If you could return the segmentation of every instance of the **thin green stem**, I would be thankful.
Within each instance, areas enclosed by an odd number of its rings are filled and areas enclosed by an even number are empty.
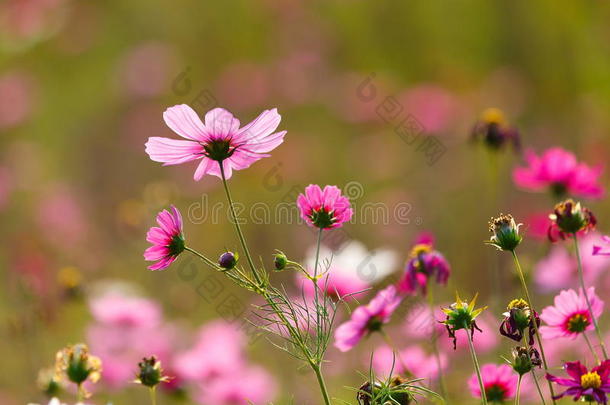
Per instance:
[[[440,353],[438,349],[438,339],[436,326],[437,324],[434,314],[435,307],[434,306],[433,287],[434,286],[430,285],[428,293],[428,303],[430,311],[430,315],[432,320],[431,324],[432,330],[431,343],[436,362],[440,392],[443,399],[446,398],[446,391],[441,361],[440,357]]]
[[[468,325],[465,325],[465,329],[468,339],[471,356],[477,377],[481,393],[481,398],[484,405],[488,404],[485,390],[481,374],[479,363],[476,354],[472,339],[472,336],[469,330]]]
[[[235,210],[233,201],[229,190],[224,171],[222,160],[219,164],[222,181],[226,196],[229,203],[230,209],[235,227],[237,234],[251,270],[256,281],[260,286],[261,280],[259,275],[257,271],[250,253],[246,243],[246,241],[241,229],[237,215]]]
[[[583,332],[582,334],[587,344],[595,359],[598,365],[599,364],[601,363],[599,357],[593,347],[587,335],[586,336],[586,332]]]
[[[594,326],[600,345],[605,360],[609,359],[605,346],[603,338],[596,318],[592,310],[592,308],[585,284],[581,259],[577,237],[577,233],[573,233],[573,237],[574,241],[575,251],[577,258],[579,280],[581,285],[590,316]]]
[[[313,369],[316,375],[317,379],[324,401],[325,405],[331,405],[331,403],[327,388],[325,382],[324,377],[323,377],[320,365],[316,364],[310,364]]]
[[[82,383],[78,383],[80,384],[77,384],[77,401],[78,403],[82,403],[84,401],[85,397],[85,392]]]
[[[185,246],[185,250],[190,252],[194,254],[210,266],[216,269],[218,268],[218,265],[208,258],[202,254],[195,250],[187,246]]]
[[[535,308],[532,300],[531,299],[523,271],[518,258],[514,249],[511,252],[514,260],[518,275],[520,279],[527,301],[528,305],[532,312],[535,312]],[[537,322],[532,322],[537,340],[540,348],[540,352],[542,359],[545,373],[548,373],[548,364],[546,358],[542,341],[538,328]],[[554,404],[556,403],[554,397],[555,396],[553,388],[551,381],[547,380],[551,396],[552,402]]]
[[[317,236],[317,240],[315,258],[314,275],[313,279],[314,289],[314,302],[316,314],[316,331],[318,337],[321,333],[321,322],[319,302],[319,297],[318,274],[318,270],[319,256],[323,231],[323,228],[320,228]]]
[[[542,405],[546,405],[545,399],[540,387],[535,370],[536,369],[532,368],[531,373],[538,392],[542,401]],[[527,349],[529,354],[530,347],[529,342],[529,337],[526,336],[524,340]]]
[[[390,336],[382,329],[380,329],[379,332],[382,336],[387,345],[389,346],[395,355],[398,359],[404,371],[404,374],[409,377],[410,376],[414,376],[414,374],[410,371],[408,367],[405,363],[396,346]]]
[[[518,380],[517,388],[516,392],[515,401],[515,405],[519,405],[520,397],[521,384],[522,380],[522,376],[520,373]]]
[[[149,392],[150,390],[151,403],[152,405],[156,405],[156,387],[153,386],[152,388],[151,386]]]

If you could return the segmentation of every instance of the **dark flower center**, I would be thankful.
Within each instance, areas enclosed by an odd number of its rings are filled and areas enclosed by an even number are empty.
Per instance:
[[[383,323],[380,317],[376,316],[373,316],[368,322],[366,326],[366,328],[369,332],[370,333],[375,332],[381,330]]]
[[[567,328],[570,332],[577,333],[583,333],[590,324],[590,322],[588,318],[588,314],[576,314],[569,318],[567,324]]]
[[[167,246],[171,256],[176,256],[183,252],[185,248],[185,242],[184,238],[180,235],[175,235],[170,242],[168,246]]]
[[[331,212],[326,211],[326,209],[322,207],[322,208],[313,211],[310,215],[311,220],[314,225],[319,228],[328,228],[332,226],[335,221],[332,210]]]
[[[556,197],[562,198],[566,196],[567,194],[567,187],[565,183],[560,182],[556,182],[551,184],[550,189],[551,189],[551,193]]]
[[[485,388],[486,397],[489,402],[495,402],[500,403],[504,402],[507,398],[507,394],[506,389],[502,386],[497,384],[493,384]]]
[[[230,139],[217,139],[213,140],[206,144],[202,144],[205,151],[204,155],[209,158],[216,161],[220,162],[232,156],[236,148],[232,147]]]

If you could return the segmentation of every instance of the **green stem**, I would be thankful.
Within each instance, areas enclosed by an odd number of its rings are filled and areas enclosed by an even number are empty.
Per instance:
[[[520,373],[518,380],[517,388],[516,392],[515,401],[515,405],[519,405],[520,397],[520,392],[522,379],[522,375]]]
[[[438,339],[436,325],[437,323],[434,314],[435,306],[434,308],[433,287],[434,286],[430,285],[428,293],[428,302],[430,311],[430,315],[432,319],[432,342],[431,342],[434,355],[436,361],[440,392],[443,399],[446,398],[446,391],[441,361],[440,357],[440,353],[438,349]]]
[[[597,363],[597,364],[601,364],[600,360],[589,339],[585,332],[582,333],[582,334],[587,344],[595,359]]]
[[[320,228],[317,236],[317,240],[315,258],[314,275],[313,279],[314,289],[314,303],[316,314],[316,330],[317,336],[320,336],[322,327],[321,322],[319,302],[319,298],[318,273],[318,267],[319,257],[321,242],[322,238],[323,228]]]
[[[577,258],[578,270],[579,279],[587,305],[590,317],[594,325],[595,329],[600,345],[605,360],[609,359],[605,346],[603,338],[596,318],[592,310],[592,307],[588,295],[584,280],[583,270],[582,265],[581,258],[578,245],[577,234],[573,232],[574,245]]]
[[[546,405],[546,404],[543,393],[542,392],[539,385],[536,373],[534,368],[532,368],[531,373],[532,373],[532,377],[536,386],[538,392],[542,401],[542,405]],[[529,342],[529,338],[527,335],[524,340],[527,349],[529,354],[530,347]]]
[[[240,226],[228,186],[225,175],[224,170],[223,163],[221,160],[219,164],[222,181],[226,196],[229,203],[230,209],[237,234],[251,270],[256,281],[260,286],[261,280],[253,261]]]
[[[315,364],[310,364],[313,369],[316,375],[317,379],[324,401],[325,405],[331,405],[331,403],[327,388],[326,387],[325,381],[322,374],[321,368],[319,365]]]
[[[208,258],[204,256],[204,255],[193,249],[187,246],[185,246],[184,250],[188,251],[194,254],[204,261],[207,264],[216,269],[218,268],[218,265]]]
[[[469,345],[472,361],[475,368],[475,372],[476,372],[481,393],[481,398],[484,405],[488,404],[485,390],[482,378],[479,364],[473,343],[471,334],[469,329],[466,324],[465,331],[468,338]]]
[[[393,352],[395,356],[397,356],[400,363],[404,371],[404,374],[408,377],[414,377],[414,374],[410,371],[408,367],[405,363],[396,346],[390,336],[382,329],[380,329],[379,332],[382,336],[387,345],[390,347]]]
[[[532,312],[535,312],[533,302],[531,299],[523,271],[518,258],[514,249],[511,252],[516,266],[518,275],[520,279],[527,301],[528,305]],[[540,348],[540,352],[543,362],[545,373],[548,373],[548,366],[541,337],[539,333],[538,326],[536,322],[532,322],[537,340]],[[554,397],[555,396],[553,388],[551,381],[547,380],[551,396],[552,402],[554,404],[556,403]]]
[[[152,405],[156,405],[156,387],[152,386],[154,387],[150,387],[150,391],[151,403]]]
[[[82,403],[84,400],[85,399],[84,388],[81,382],[78,384],[77,385],[77,401],[78,403]]]

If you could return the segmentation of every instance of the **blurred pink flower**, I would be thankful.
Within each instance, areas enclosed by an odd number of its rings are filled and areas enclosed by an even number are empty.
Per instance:
[[[286,131],[275,132],[281,120],[281,116],[277,113],[277,109],[265,110],[254,120],[245,126],[240,128],[240,121],[234,117],[229,111],[221,108],[210,110],[205,116],[205,125],[200,119],[195,111],[189,106],[183,104],[168,108],[164,113],[164,119],[167,125],[176,133],[186,140],[179,140],[161,137],[150,137],[146,145],[146,150],[152,161],[161,162],[165,165],[175,165],[201,159],[193,177],[197,182],[206,174],[221,177],[220,161],[222,164],[225,177],[230,179],[233,170],[243,170],[262,158],[271,156],[267,154],[282,143]]]
[[[601,245],[594,244],[592,248],[592,255],[595,256],[601,255],[602,256],[610,256],[610,251],[607,250],[603,251],[604,247],[600,246]],[[610,244],[610,236],[605,235],[601,237],[601,241],[602,241],[606,244]]]
[[[447,128],[451,121],[455,116],[457,108],[457,103],[454,96],[444,88],[433,84],[420,84],[408,90],[398,97],[404,109],[404,111],[417,119],[423,127],[426,132],[433,133],[437,133]]]
[[[233,374],[224,375],[209,382],[201,384],[199,392],[196,396],[197,402],[206,405],[237,405],[266,404],[274,399],[277,389],[276,383],[273,378],[267,371],[260,367],[251,366],[242,368]]]
[[[154,355],[166,364],[171,359],[172,347],[176,339],[173,329],[162,324],[161,311],[156,303],[147,299],[129,296],[117,293],[108,293],[90,301],[90,309],[96,322],[87,328],[87,340],[92,351],[102,359],[103,369],[103,381],[110,387],[116,389],[126,387],[134,380],[137,364],[144,356]]]
[[[89,305],[90,310],[95,320],[100,323],[108,325],[132,327],[152,327],[160,324],[162,316],[161,309],[158,304],[151,300],[138,297],[128,297],[121,294],[113,293],[109,293],[100,297],[90,300]]]
[[[305,194],[299,194],[296,202],[303,219],[309,226],[324,229],[333,229],[341,227],[343,223],[351,220],[353,213],[348,197],[341,195],[341,191],[338,187],[329,185],[325,186],[323,190],[317,185],[311,184],[305,188]]]
[[[353,240],[339,248],[337,253],[322,245],[320,249],[318,273],[326,272],[320,280],[319,285],[330,297],[348,300],[362,297],[372,285],[393,272],[398,261],[397,256],[393,251],[383,249],[370,251],[360,242]],[[312,283],[301,274],[297,272],[296,280],[307,296],[313,296],[314,292]],[[315,246],[308,250],[304,264],[311,274],[315,265]],[[323,264],[330,263],[328,270]]]
[[[518,374],[509,366],[505,364],[500,365],[492,364],[486,364],[481,367],[481,372],[485,391],[488,402],[507,402],[515,397],[518,379]],[[468,384],[471,394],[477,398],[481,398],[481,391],[476,374],[474,374],[468,379]]]
[[[131,96],[151,97],[159,94],[166,90],[169,84],[171,77],[170,77],[175,61],[175,57],[173,49],[167,44],[160,42],[145,42],[129,50],[122,63],[121,68],[123,87]]]
[[[235,326],[223,321],[214,321],[208,323],[201,328],[196,339],[194,346],[190,349],[177,355],[172,366],[180,378],[192,382],[203,382],[224,375],[232,375],[242,369],[245,364],[244,348],[246,343],[243,334]]]
[[[416,294],[419,290],[425,297],[429,280],[435,280],[437,284],[446,285],[451,270],[448,262],[440,252],[434,249],[433,243],[434,239],[432,235],[428,234],[424,234],[416,239],[422,242],[416,243],[412,248],[405,269],[403,276],[398,283],[399,289],[403,292],[410,294]]]
[[[221,100],[237,109],[241,110],[258,107],[266,104],[269,98],[271,84],[275,81],[275,77],[272,76],[265,65],[246,62],[242,62],[233,64],[224,69],[219,78],[216,87],[216,92]],[[248,93],[248,97],[243,96]]]
[[[526,233],[527,237],[531,237],[536,239],[540,241],[548,241],[548,230],[552,223],[551,219],[549,217],[548,211],[543,211],[545,212],[536,213],[528,215],[523,222],[525,226],[524,232]]]
[[[395,287],[391,285],[378,292],[376,296],[366,305],[360,306],[353,311],[350,320],[340,325],[335,332],[335,340],[334,344],[340,351],[345,352],[351,350],[364,337],[372,332],[380,330],[383,325],[389,322],[392,314],[401,303],[402,297],[398,295]]]
[[[153,227],[148,231],[146,240],[153,244],[144,253],[145,260],[150,261],[158,261],[147,268],[151,270],[163,270],[170,266],[185,249],[185,244],[183,230],[183,223],[181,213],[172,205],[170,205],[171,213],[166,210],[161,211],[157,216],[157,222],[160,227]]]
[[[70,247],[81,242],[88,233],[89,229],[80,203],[75,192],[65,185],[58,185],[43,193],[37,213],[39,226],[48,240],[63,248]]]
[[[16,47],[29,44],[45,38],[54,33],[61,27],[65,20],[66,12],[66,0],[10,0],[0,3],[0,38],[3,39],[7,46]]]
[[[602,172],[601,166],[591,167],[584,163],[579,163],[573,153],[558,147],[547,149],[541,156],[537,156],[532,150],[525,151],[526,167],[516,167],[513,172],[513,180],[519,186],[530,191],[538,191],[549,189],[559,196],[568,195],[593,198],[601,198],[604,194],[603,186],[598,182]]]
[[[557,291],[563,288],[568,288],[572,285],[577,282],[577,263],[576,259],[565,246],[559,245],[554,245],[547,256],[542,259],[536,264],[534,277],[536,285],[541,291],[546,292]],[[603,257],[586,254],[594,249],[595,244],[601,236],[598,232],[594,232],[581,237],[579,240],[584,277],[588,284],[596,282],[600,274],[610,266],[610,262]]]
[[[0,75],[0,129],[10,129],[22,123],[30,117],[33,108],[34,86],[32,79],[28,74],[20,72],[11,72]]]
[[[438,366],[437,361],[434,355],[428,354],[419,346],[412,346],[408,347],[396,354],[393,351],[388,345],[383,345],[376,348],[373,355],[373,368],[376,374],[383,378],[388,377],[391,370],[393,375],[405,373],[405,366],[416,378],[433,379],[438,376]],[[448,363],[447,357],[444,353],[440,353],[439,357],[442,370],[446,369]],[[366,364],[370,363],[370,357],[366,357]]]
[[[544,339],[550,339],[562,337],[576,338],[580,334],[593,329],[593,323],[587,305],[585,297],[582,290],[578,292],[571,290],[563,290],[554,299],[554,306],[549,306],[545,307],[540,315],[541,320],[547,324],[539,328],[541,334]],[[596,318],[600,316],[603,310],[604,302],[598,298],[595,292],[595,287],[591,287],[587,289],[587,295],[591,304],[593,314]]]

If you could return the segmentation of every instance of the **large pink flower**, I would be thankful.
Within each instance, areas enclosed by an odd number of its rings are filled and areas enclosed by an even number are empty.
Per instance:
[[[547,149],[540,157],[530,150],[525,152],[525,159],[528,167],[518,167],[513,170],[513,180],[520,187],[533,191],[540,191],[549,188],[559,196],[568,195],[595,198],[601,198],[605,191],[598,181],[602,171],[602,167],[591,167],[584,163],[578,161],[573,153],[558,147]]]
[[[372,332],[377,331],[385,324],[389,322],[392,314],[402,301],[402,297],[398,295],[395,286],[391,285],[377,293],[377,294],[367,305],[356,308],[352,314],[350,320],[340,325],[335,332],[335,341],[334,345],[342,352],[346,352],[350,350],[364,337]]]
[[[585,331],[593,329],[593,322],[587,306],[586,300],[582,290],[578,293],[573,290],[563,290],[554,299],[554,306],[549,306],[543,309],[540,318],[547,324],[540,327],[540,332],[544,339],[551,339],[561,337],[569,337],[574,338]],[[587,296],[590,301],[593,313],[596,318],[600,316],[603,310],[604,302],[596,296],[594,287],[587,288]]]
[[[267,404],[274,399],[277,388],[276,383],[271,375],[263,368],[256,366],[248,366],[240,369],[234,374],[220,376],[200,385],[200,389],[196,397],[197,402],[203,405],[236,405]]]
[[[300,194],[297,199],[297,205],[303,218],[309,226],[324,229],[332,229],[341,227],[343,223],[349,221],[353,215],[353,211],[348,198],[341,195],[341,190],[335,186],[325,186],[323,190],[317,185],[310,184],[305,190],[305,194]]]
[[[518,374],[513,371],[511,367],[505,364],[500,365],[492,364],[486,364],[481,367],[481,373],[486,396],[488,401],[502,403],[515,397],[518,379]],[[468,381],[468,385],[472,395],[477,398],[481,398],[481,392],[476,374],[473,374]]]
[[[153,244],[144,253],[144,258],[148,261],[158,261],[147,268],[151,270],[162,270],[166,268],[174,262],[179,254],[183,252],[185,248],[185,244],[183,232],[183,223],[181,214],[173,205],[170,207],[171,213],[166,210],[161,211],[157,217],[157,222],[160,227],[151,227],[147,234],[147,241]]]
[[[202,159],[194,174],[194,179],[199,180],[206,174],[222,177],[219,163],[222,163],[225,178],[230,178],[233,170],[245,169],[258,160],[270,155],[266,154],[282,143],[286,130],[274,133],[281,120],[281,116],[277,113],[277,109],[265,110],[255,119],[244,127],[240,127],[240,121],[233,116],[229,111],[221,108],[210,110],[205,116],[205,123],[202,123],[196,112],[190,107],[184,104],[168,108],[164,113],[164,119],[167,125],[176,133],[186,139],[180,140],[161,137],[150,137],[146,145],[146,151],[153,161],[161,162],[165,165],[174,165]]]

